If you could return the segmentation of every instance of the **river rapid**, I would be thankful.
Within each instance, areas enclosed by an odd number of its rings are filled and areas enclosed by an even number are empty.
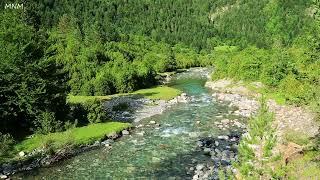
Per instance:
[[[67,160],[62,161],[47,168],[41,168],[16,175],[13,179],[192,179],[197,169],[197,165],[202,164],[214,163],[214,155],[210,152],[204,153],[203,145],[199,145],[199,140],[211,138],[216,139],[220,136],[227,136],[238,130],[236,127],[224,128],[218,128],[217,123],[225,119],[232,120],[236,119],[241,122],[246,119],[235,115],[231,113],[235,110],[224,103],[218,102],[212,97],[212,92],[203,86],[207,80],[208,70],[192,69],[174,76],[170,84],[170,86],[180,89],[192,98],[189,103],[179,103],[167,109],[162,114],[147,118],[135,123],[136,128],[132,131],[130,135],[124,136],[112,144],[112,148],[103,147],[99,149],[86,152]],[[230,162],[227,162],[226,166],[230,166]],[[151,123],[154,120],[158,125]]]

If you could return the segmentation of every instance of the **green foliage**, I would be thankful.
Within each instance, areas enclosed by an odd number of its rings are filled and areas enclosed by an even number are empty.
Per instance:
[[[69,100],[69,104],[71,108],[69,116],[71,116],[68,118],[73,120],[71,121],[67,121],[67,125],[66,123],[65,126],[75,126],[79,124],[80,126],[87,125],[89,122],[90,124],[104,122],[107,120],[106,117],[106,113],[103,106],[103,102],[99,99],[96,98],[98,97],[92,98],[83,99],[80,97],[82,101],[73,100]],[[73,97],[76,98],[78,97]]]
[[[253,81],[260,81],[265,84],[269,90],[268,94],[275,92],[288,102],[298,104],[312,104],[316,107],[317,105],[315,101],[319,96],[320,80],[319,82],[320,72],[313,68],[320,64],[316,61],[312,62],[311,60],[312,56],[305,56],[305,53],[309,52],[309,49],[300,48],[273,50],[267,50],[254,48],[247,48],[241,51],[231,52],[227,52],[222,55],[218,53],[215,59],[215,63],[216,70],[211,77],[214,79],[223,78],[227,77],[240,80]],[[316,73],[318,77],[314,77]]]
[[[0,160],[9,154],[12,149],[15,142],[13,138],[10,134],[4,134],[0,133]]]
[[[239,161],[235,165],[239,171],[242,178],[247,179],[259,179],[262,177],[266,178],[272,176],[272,171],[269,171],[270,167],[265,164],[272,163],[272,156],[273,158],[272,149],[275,147],[276,137],[274,133],[274,129],[272,127],[272,123],[274,119],[272,113],[268,112],[268,108],[264,97],[262,97],[257,115],[253,118],[249,120],[248,125],[248,133],[241,139],[238,150],[239,154],[238,153]],[[258,156],[258,154],[262,154],[263,158]]]
[[[17,11],[1,11],[0,16],[0,75],[0,131],[5,133],[8,132],[15,136],[20,133],[28,133],[31,127],[33,130],[33,122],[40,113],[45,112],[51,112],[56,114],[59,120],[63,119],[66,114],[67,108],[65,104],[67,89],[65,82],[65,74],[56,63],[48,58],[45,49],[47,46],[45,36],[47,35],[42,31],[37,31],[33,26],[29,25],[25,22],[24,14]]]
[[[286,170],[286,173],[287,177],[293,177],[290,179],[295,179],[299,178],[304,179],[316,179],[320,177],[320,172],[319,165],[320,167],[319,158],[320,155],[318,150],[311,150],[313,151],[309,151],[305,152],[304,156],[301,157],[296,159],[289,163],[285,170]]]
[[[75,121],[73,123],[70,121],[65,122],[64,127],[65,131],[66,130],[72,129],[77,127],[78,123],[78,119],[75,119]]]
[[[97,123],[104,122],[106,119],[106,112],[104,111],[103,104],[102,105],[101,101],[89,101],[84,105],[85,107],[86,112],[87,110],[87,119],[89,122],[90,123]]]
[[[51,112],[42,112],[41,114],[37,116],[35,122],[34,121],[36,130],[34,131],[40,134],[47,134],[52,133],[57,131],[62,130],[61,125],[62,124],[60,121],[56,120],[55,114]]]
[[[290,132],[286,132],[284,137],[287,142],[293,142],[301,146],[305,146],[311,143],[311,141],[307,135],[303,134],[293,131],[288,131]]]

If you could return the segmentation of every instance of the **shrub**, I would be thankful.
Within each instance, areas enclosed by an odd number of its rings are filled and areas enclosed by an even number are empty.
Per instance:
[[[78,124],[78,120],[76,118],[75,121],[73,123],[70,121],[65,122],[64,127],[65,130],[76,128]]]
[[[280,90],[284,94],[286,99],[293,103],[302,104],[303,104],[311,99],[311,89],[313,88],[306,83],[305,83],[298,80],[291,74],[282,80],[279,86]]]
[[[8,154],[11,150],[14,144],[14,140],[12,136],[9,134],[4,134],[0,133],[0,157],[8,155]]]
[[[62,124],[61,121],[56,120],[55,114],[52,112],[42,112],[36,117],[35,124],[35,131],[40,134],[47,134],[62,130],[61,125]]]
[[[102,122],[106,120],[106,112],[104,111],[103,104],[102,105],[101,101],[95,100],[91,101],[89,101],[85,104],[85,108],[87,112],[87,118],[90,124],[91,123],[97,123]]]
[[[116,90],[114,86],[114,82],[113,77],[111,74],[107,73],[102,73],[95,79],[94,83],[95,89],[95,95],[101,96],[106,95],[113,94],[117,91]]]

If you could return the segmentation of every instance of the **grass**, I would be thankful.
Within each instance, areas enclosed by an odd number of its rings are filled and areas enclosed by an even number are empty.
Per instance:
[[[54,149],[58,149],[69,145],[73,145],[77,146],[90,144],[98,140],[102,139],[107,135],[119,132],[131,126],[129,123],[111,122],[103,123],[93,124],[83,127],[75,128],[62,132],[53,133],[46,135],[35,135],[31,138],[25,140],[19,143],[15,147],[15,151],[18,152],[22,151],[26,152],[30,152],[38,148],[45,147],[49,145]]]
[[[93,100],[109,100],[115,97],[123,96],[132,95],[142,96],[146,98],[152,99],[169,100],[174,98],[182,93],[180,90],[166,86],[159,86],[155,87],[146,89],[142,89],[131,93],[124,93],[112,95],[102,96],[74,96],[70,95],[68,98],[68,103],[85,103],[86,101]]]
[[[251,84],[253,83],[249,81],[250,82],[245,82],[245,87],[246,87],[251,91],[262,94],[264,95],[266,99],[272,99],[276,101],[279,105],[284,105],[286,104],[286,100],[284,95],[280,93],[276,90],[269,87],[257,87]]]
[[[304,134],[293,131],[290,131],[285,133],[285,140],[288,142],[292,142],[297,144],[301,146],[305,146],[311,143],[311,142],[308,136]]]
[[[309,151],[305,153],[304,156],[294,160],[288,164],[287,169],[287,174],[290,180],[291,179],[319,179],[320,177],[320,163],[319,161],[320,155],[319,151]]]
[[[158,99],[165,100],[169,100],[174,98],[182,93],[183,92],[177,89],[165,86],[159,86],[157,87],[148,89],[144,89],[136,91],[130,94],[142,95],[147,98],[152,99]]]
[[[251,179],[253,176],[253,179],[261,179],[261,177],[271,177],[269,172],[270,167],[265,164],[272,163],[273,156],[272,151],[273,147],[275,146],[276,138],[274,135],[274,130],[272,127],[272,123],[274,119],[273,114],[269,112],[264,98],[263,96],[260,102],[261,104],[258,113],[256,117],[252,118],[248,121],[248,136],[242,138],[240,142],[238,150],[239,152],[239,162],[237,162],[233,165],[239,170],[240,176],[244,179]],[[255,149],[251,147],[260,147]],[[254,164],[251,162],[255,162]]]

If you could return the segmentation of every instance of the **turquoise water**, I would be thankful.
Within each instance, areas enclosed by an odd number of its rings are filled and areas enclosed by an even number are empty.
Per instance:
[[[229,134],[228,130],[224,131],[219,130],[213,123],[224,118],[232,119],[237,117],[229,114],[231,109],[226,105],[214,101],[209,90],[204,87],[205,78],[200,76],[195,73],[190,72],[179,74],[170,85],[182,90],[192,98],[191,102],[178,104],[166,110],[163,114],[142,120],[138,123],[145,126],[135,129],[130,136],[125,136],[119,140],[112,144],[112,149],[103,148],[83,153],[73,158],[66,160],[48,168],[43,168],[17,175],[15,178],[32,179],[192,179],[193,174],[187,170],[191,167],[193,167],[198,163],[211,160],[197,148],[196,142],[201,138]],[[162,126],[158,127],[149,125],[149,121],[155,121]],[[200,124],[195,122],[200,121]]]

